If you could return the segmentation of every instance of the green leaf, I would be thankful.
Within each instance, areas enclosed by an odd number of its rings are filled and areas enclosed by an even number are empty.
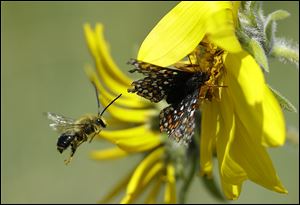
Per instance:
[[[299,59],[299,49],[298,45],[291,45],[293,44],[283,39],[276,39],[274,42],[274,44],[271,52],[271,56],[276,57],[274,58],[279,58],[279,60],[287,61],[296,64],[298,67]]]
[[[276,21],[284,19],[290,16],[290,13],[284,10],[279,10],[275,11],[269,14],[267,18],[267,21]]]
[[[275,36],[276,22],[277,20],[281,20],[286,18],[290,16],[290,15],[287,11],[283,10],[277,10],[277,11],[270,13],[267,17],[264,23],[264,33],[268,42],[268,44],[271,44],[274,40]],[[271,48],[272,45],[268,45],[268,48]]]
[[[274,21],[269,21],[265,22],[264,30],[264,34],[266,37],[266,47],[269,49],[267,50],[271,50],[272,47],[274,42],[276,27],[276,22]]]
[[[297,113],[297,110],[293,104],[287,99],[278,91],[277,91],[269,85],[268,85],[271,90],[274,94],[279,103],[282,108],[288,111]]]
[[[251,13],[253,13],[254,14],[258,12],[256,11],[258,11],[260,7],[260,3],[257,1],[250,1],[250,7],[249,5]]]

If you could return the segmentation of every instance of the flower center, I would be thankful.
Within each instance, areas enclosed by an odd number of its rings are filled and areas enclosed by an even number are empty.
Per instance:
[[[223,87],[221,80],[224,70],[225,72],[223,59],[224,51],[211,43],[201,42],[197,48],[188,56],[190,63],[196,65],[195,70],[197,72],[205,72],[208,78],[201,87],[199,93],[199,99],[204,100],[206,99],[210,101],[213,99],[220,99],[220,88]]]

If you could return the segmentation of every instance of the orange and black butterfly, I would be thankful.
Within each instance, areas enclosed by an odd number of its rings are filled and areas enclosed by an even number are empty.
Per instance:
[[[127,63],[136,67],[128,72],[139,72],[146,76],[142,79],[137,80],[132,83],[132,88],[128,88],[128,92],[134,93],[156,103],[164,99],[170,105],[161,111],[159,116],[160,120],[160,131],[166,131],[169,137],[174,140],[185,145],[189,144],[194,134],[195,122],[194,116],[195,112],[198,108],[199,90],[209,78],[209,76],[206,72],[183,70],[162,67],[133,59],[132,59]]]

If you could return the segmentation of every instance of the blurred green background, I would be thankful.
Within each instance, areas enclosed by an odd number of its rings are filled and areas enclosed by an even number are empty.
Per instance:
[[[61,156],[56,149],[57,134],[49,128],[48,121],[41,113],[49,111],[76,118],[86,113],[95,113],[97,109],[94,90],[90,84],[83,68],[87,64],[93,64],[93,60],[89,54],[83,33],[83,24],[87,22],[94,26],[96,22],[102,22],[105,27],[105,36],[110,45],[112,55],[119,66],[126,72],[131,67],[126,64],[128,59],[136,56],[138,48],[146,36],[163,15],[173,7],[177,2],[76,2],[69,3],[49,2],[39,3],[19,2],[1,2],[1,203],[94,203],[112,188],[137,162],[139,157],[135,156],[118,160],[99,162],[89,159],[89,151],[106,147],[108,144],[96,140],[92,143],[81,146],[76,154],[75,158],[69,166],[65,166],[63,160],[69,155],[69,150]],[[288,141],[285,146],[269,150],[272,160],[283,183],[289,191],[289,195],[282,195],[265,189],[249,181],[245,182],[239,200],[225,203],[299,203],[299,146]],[[294,65],[281,63],[275,60],[271,62],[270,68],[271,72],[267,77],[267,81],[275,88],[285,95],[299,109],[299,72]],[[283,2],[264,2],[265,14],[280,8],[291,12],[291,17],[281,21],[278,26],[278,36],[282,36],[299,41],[299,2]],[[210,195],[200,180],[194,180],[186,202],[193,203],[222,203]],[[297,139],[299,131],[299,114],[285,112],[287,126],[293,130]],[[217,180],[219,174],[215,173]]]

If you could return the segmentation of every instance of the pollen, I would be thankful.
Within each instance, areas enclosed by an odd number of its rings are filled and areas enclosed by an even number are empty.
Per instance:
[[[195,49],[193,53],[192,52],[193,58],[191,58],[196,60],[195,64],[198,64],[198,69],[202,72],[206,72],[209,77],[208,79],[200,89],[199,92],[199,99],[212,101],[214,99],[220,99],[220,88],[224,87],[222,84],[222,77],[225,72],[224,65],[223,57],[224,55],[224,50],[223,50],[212,44],[211,43],[201,42],[199,46]]]

